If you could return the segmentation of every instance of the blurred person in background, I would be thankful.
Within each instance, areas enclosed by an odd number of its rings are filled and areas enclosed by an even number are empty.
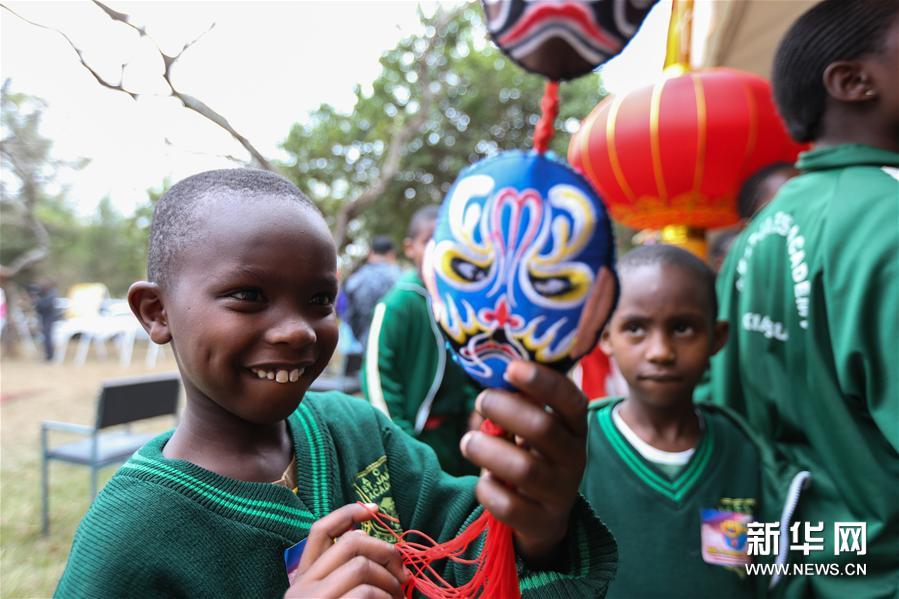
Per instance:
[[[445,471],[455,475],[477,474],[477,469],[462,456],[458,443],[469,427],[469,420],[479,388],[453,360],[433,315],[421,272],[425,249],[434,232],[439,212],[438,206],[428,206],[417,211],[412,217],[404,244],[405,255],[416,267],[405,274],[375,308],[366,348],[362,382],[363,391],[367,399],[407,433],[432,447]]]
[[[775,196],[781,187],[788,181],[800,173],[793,164],[786,162],[776,162],[761,168],[746,179],[738,193],[737,200],[737,209],[740,219],[739,224],[722,230],[713,237],[709,246],[708,262],[714,271],[718,273],[733,243],[752,218],[762,210]]]
[[[390,290],[401,275],[401,271],[396,262],[396,249],[393,241],[389,237],[381,235],[374,238],[371,243],[369,253],[365,263],[348,278],[342,290],[345,300],[345,320],[349,325],[356,339],[365,347],[368,331],[376,304]]]
[[[792,178],[800,173],[793,164],[786,162],[776,162],[761,168],[749,177],[742,185],[737,197],[737,210],[741,220],[740,229],[744,228],[748,222],[772,200],[783,185]]]
[[[44,348],[44,356],[47,363],[54,359],[54,339],[53,332],[58,315],[57,303],[58,295],[55,284],[52,280],[44,278],[29,289],[33,299],[34,308],[39,320]]]

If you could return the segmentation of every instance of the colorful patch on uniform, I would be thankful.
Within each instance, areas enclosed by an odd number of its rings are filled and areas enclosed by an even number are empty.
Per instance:
[[[751,563],[751,558],[747,553],[747,534],[748,524],[752,519],[752,515],[728,511],[721,511],[713,509],[701,509],[701,527],[702,557],[705,562],[713,565],[730,566],[739,566]]]
[[[304,539],[289,548],[284,550],[284,557],[285,565],[289,582],[292,584],[297,575],[298,567],[308,539]]]
[[[386,456],[382,456],[357,474],[354,479],[354,490],[359,501],[366,503],[373,503],[377,504],[381,513],[393,517],[396,521],[387,521],[395,533],[399,534],[403,532],[398,522],[399,518],[394,499],[390,496],[391,486]],[[371,536],[392,543],[396,541],[395,536],[380,524],[374,521],[367,521],[360,524],[361,529]]]

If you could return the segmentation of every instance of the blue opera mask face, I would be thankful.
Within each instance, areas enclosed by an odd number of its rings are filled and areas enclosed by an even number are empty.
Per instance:
[[[507,364],[514,359],[533,360],[565,370],[592,348],[614,305],[618,287],[612,268],[614,256],[611,226],[601,202],[584,179],[561,162],[535,153],[507,152],[467,168],[456,181],[444,201],[435,234],[426,251],[423,270],[435,316],[453,348],[458,361],[472,377],[485,386],[509,387],[502,377]]]

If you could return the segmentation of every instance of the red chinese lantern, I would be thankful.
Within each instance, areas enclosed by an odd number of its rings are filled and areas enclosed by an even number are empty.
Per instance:
[[[593,183],[608,206],[613,219],[634,229],[667,229],[670,237],[672,225],[681,228],[706,229],[731,225],[738,221],[735,198],[740,186],[747,177],[763,166],[778,161],[793,161],[804,147],[791,140],[776,110],[768,81],[758,76],[733,69],[713,68],[664,79],[652,86],[619,96],[606,98],[595,107],[570,142],[568,160]]]

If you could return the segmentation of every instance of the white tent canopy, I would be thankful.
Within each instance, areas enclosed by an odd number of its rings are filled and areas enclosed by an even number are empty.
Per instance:
[[[769,79],[773,57],[780,40],[786,31],[797,18],[815,4],[817,0],[717,0],[712,3],[712,15],[701,66],[726,66],[755,73]]]

